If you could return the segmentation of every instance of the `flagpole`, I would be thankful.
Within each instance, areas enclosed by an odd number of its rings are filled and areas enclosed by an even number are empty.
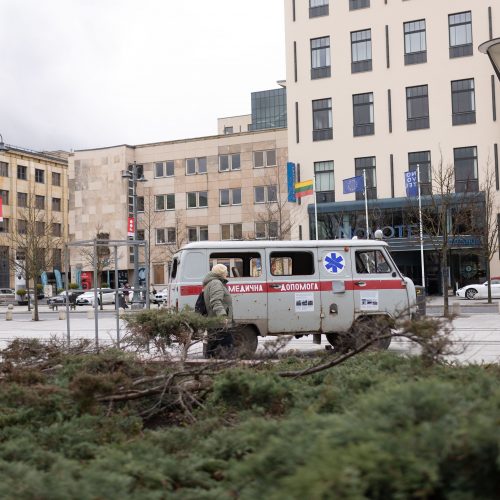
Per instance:
[[[420,166],[421,165],[417,164],[417,181],[418,191],[419,213],[419,224],[420,242],[421,264],[422,282],[422,286],[425,290],[425,278],[424,259],[423,236],[422,212],[421,199],[420,175]]]
[[[317,202],[316,191],[315,174],[313,177],[313,193],[314,199],[315,219],[315,226],[316,240],[320,239],[319,238],[318,233],[318,227],[317,208]]]
[[[364,192],[365,203],[365,207],[366,227],[366,239],[369,239],[369,228],[368,213],[367,192],[366,171],[366,169],[363,169]]]

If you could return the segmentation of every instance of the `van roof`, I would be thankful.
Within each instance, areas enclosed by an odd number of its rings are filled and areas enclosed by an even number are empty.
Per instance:
[[[180,250],[191,249],[248,249],[253,249],[266,247],[271,248],[279,247],[280,248],[296,248],[300,247],[304,248],[349,246],[347,247],[384,246],[388,246],[386,242],[378,240],[366,240],[338,239],[333,240],[263,240],[241,241],[206,241],[189,243],[183,246]]]

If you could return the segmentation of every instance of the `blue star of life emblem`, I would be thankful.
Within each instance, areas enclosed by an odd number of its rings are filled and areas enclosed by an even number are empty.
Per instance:
[[[324,266],[328,272],[335,274],[339,273],[345,268],[344,258],[342,255],[338,255],[334,252],[330,253],[332,254],[324,256]]]

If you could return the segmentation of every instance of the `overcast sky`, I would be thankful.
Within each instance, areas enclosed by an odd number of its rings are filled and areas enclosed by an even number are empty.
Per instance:
[[[0,131],[6,143],[37,150],[90,148],[120,144],[135,144],[217,134],[217,117],[250,113],[250,92],[278,87],[276,81],[285,78],[283,0],[0,0]]]

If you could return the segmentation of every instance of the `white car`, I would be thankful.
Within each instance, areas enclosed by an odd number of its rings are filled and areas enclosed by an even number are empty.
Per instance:
[[[456,295],[459,297],[466,298],[470,300],[477,298],[488,298],[488,282],[486,281],[481,284],[474,284],[465,286],[461,288],[456,291]],[[500,298],[500,277],[491,277],[491,294],[493,298]]]
[[[160,304],[164,303],[167,300],[168,296],[168,287],[163,289],[155,295],[155,303]]]
[[[102,304],[115,304],[115,290],[111,289],[102,289],[97,291],[97,299],[99,306],[101,302],[101,291],[102,293]],[[91,289],[80,295],[76,300],[76,305],[94,305],[94,291],[95,290]]]

